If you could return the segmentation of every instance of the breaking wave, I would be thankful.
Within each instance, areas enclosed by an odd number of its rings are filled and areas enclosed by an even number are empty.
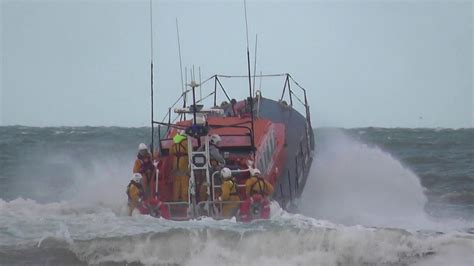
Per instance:
[[[474,227],[474,223],[460,219],[454,219],[436,220],[425,212],[425,207],[428,202],[423,188],[417,175],[391,155],[375,145],[364,144],[356,141],[339,131],[334,131],[329,137],[319,142],[319,152],[314,162],[301,201],[301,209],[304,214],[319,219],[324,219],[347,225],[357,225],[411,229],[412,230],[424,229],[442,231]]]
[[[116,237],[77,241],[70,243],[50,238],[43,240],[41,246],[29,248],[29,252],[34,254],[40,251],[52,253],[54,252],[60,261],[77,261],[89,264],[112,263],[132,263],[136,262],[151,265],[251,265],[312,265],[316,262],[320,265],[401,265],[414,264],[427,265],[434,261],[463,265],[469,265],[469,260],[464,261],[460,255],[465,254],[473,240],[462,236],[433,236],[423,237],[411,235],[403,231],[317,228],[309,229],[280,229],[260,231],[238,232],[207,228],[194,230],[186,229],[174,229],[160,233],[149,233],[127,237]],[[451,256],[459,256],[454,260],[444,260],[436,256],[447,253]]]
[[[216,221],[209,218],[185,222],[176,222],[139,215],[132,217],[124,216],[105,207],[95,206],[81,206],[66,202],[41,204],[31,200],[18,199],[8,202],[0,200],[1,223],[0,232],[0,264],[43,264],[68,263],[72,264],[133,263],[152,265],[311,265],[316,263],[320,265],[431,265],[435,264],[470,265],[473,260],[464,254],[470,254],[474,241],[474,235],[463,232],[440,233],[433,231],[409,231],[401,229],[371,228],[360,226],[345,226],[296,214],[290,214],[280,209],[276,203],[272,205],[272,220],[254,222],[247,224],[238,223],[234,220]]]

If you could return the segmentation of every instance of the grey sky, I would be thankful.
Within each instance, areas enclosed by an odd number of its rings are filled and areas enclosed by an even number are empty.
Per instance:
[[[470,127],[474,125],[473,64],[473,3],[469,1],[386,1],[382,2],[346,1],[294,2],[248,1],[250,44],[253,53],[256,33],[259,39],[257,69],[265,73],[290,73],[308,90],[314,126],[459,127]],[[149,1],[1,1],[1,55],[0,125],[17,124],[39,126],[75,125],[142,126],[149,124],[149,70],[150,54]],[[168,106],[174,102],[181,90],[175,20],[179,19],[183,61],[186,66],[201,66],[204,79],[215,73],[230,74],[246,74],[246,42],[242,2],[182,2],[153,0],[156,105],[155,113],[160,119]],[[276,97],[281,90],[283,82],[275,83],[262,80],[262,91],[265,96]],[[228,83],[229,90],[236,99],[247,95],[246,82]]]

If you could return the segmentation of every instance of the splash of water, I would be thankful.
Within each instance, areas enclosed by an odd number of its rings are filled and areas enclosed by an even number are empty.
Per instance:
[[[427,201],[418,177],[409,169],[388,153],[375,146],[371,146],[354,141],[339,131],[335,131],[330,137],[319,143],[319,150],[302,197],[302,210],[303,214],[320,219],[326,219],[331,221],[348,225],[362,224],[368,226],[405,228],[418,229],[432,227],[433,223],[423,210]]]
[[[123,212],[122,208],[125,206],[127,197],[125,191],[131,177],[131,171],[130,166],[133,162],[123,163],[125,162],[120,162],[116,159],[108,159],[95,162],[86,169],[82,168],[76,169],[74,177],[74,184],[69,190],[72,195],[70,201],[75,203],[87,205],[87,206],[96,205],[107,207],[112,209],[119,214]]]

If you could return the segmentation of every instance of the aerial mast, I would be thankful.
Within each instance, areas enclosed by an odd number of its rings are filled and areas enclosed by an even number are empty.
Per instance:
[[[248,72],[249,92],[249,100],[251,112],[250,111],[251,117],[251,121],[252,137],[251,135],[252,140],[252,144],[254,145],[254,135],[255,137],[254,128],[254,107],[253,103],[252,82],[251,77],[250,56],[249,47],[248,28],[247,11],[246,4],[246,0],[244,0],[245,21],[246,26],[247,56],[247,66]],[[253,150],[255,150],[255,146],[253,146]]]
[[[154,90],[154,75],[153,54],[153,21],[152,0],[150,0],[150,50],[151,54],[150,67],[150,79],[151,101],[151,140],[150,151],[153,157],[154,143],[154,111],[153,113],[154,107],[154,98],[153,94]]]
[[[257,59],[257,48],[258,36],[256,33],[255,46],[255,50],[254,54],[255,52],[254,62],[253,85],[253,95],[255,95],[256,85],[256,75]]]

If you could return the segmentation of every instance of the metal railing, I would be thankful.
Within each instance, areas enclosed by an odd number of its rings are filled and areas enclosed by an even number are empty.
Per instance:
[[[311,123],[310,112],[306,93],[306,89],[301,86],[289,73],[282,73],[278,74],[251,75],[251,77],[269,78],[270,77],[285,77],[285,80],[280,100],[282,101],[288,87],[288,94],[290,102],[290,106],[293,107],[293,97],[303,105],[305,109],[305,117],[309,128],[311,129]],[[218,87],[222,91],[228,101],[231,102],[232,98],[228,93],[220,79],[229,78],[248,78],[248,75],[226,75],[216,74],[196,85],[200,87],[213,80],[214,80],[214,87],[212,92],[208,94],[205,98],[212,96],[214,96],[213,102],[214,106],[217,106]],[[170,127],[180,127],[173,124],[183,114],[179,114],[173,120],[171,116],[171,110],[181,101],[183,101],[183,107],[186,107],[186,99],[188,93],[192,93],[192,89],[189,89],[182,92],[176,101],[168,108],[168,112],[164,115],[161,121],[152,121],[152,125],[158,125],[158,132],[161,137],[161,125],[167,126],[167,132]],[[296,94],[291,86],[291,82],[303,92],[303,99]],[[257,103],[257,116],[260,110]],[[255,94],[257,101],[261,96]],[[195,103],[202,102],[203,99]]]
[[[187,202],[162,202],[162,204],[166,206],[171,220],[188,220],[194,218],[190,211],[190,204]]]
[[[216,196],[216,189],[222,188],[221,187],[221,185],[216,185],[215,182],[216,174],[220,173],[220,171],[214,171],[211,176],[211,185],[212,193],[211,197],[214,202],[216,199],[215,194]],[[247,169],[245,169],[231,170],[232,173],[240,173],[249,172],[251,168],[250,167]],[[245,188],[245,185],[243,184],[237,184],[237,187],[240,188]]]
[[[191,210],[192,206],[186,202],[161,202],[166,207],[169,214],[169,219],[179,221],[184,221],[204,216],[209,217],[216,219],[226,219],[230,218],[234,216],[238,216],[238,212],[240,208],[240,204],[246,202],[241,200],[237,201],[221,201],[215,200],[213,201],[202,201],[196,204],[194,210]],[[234,208],[234,212],[229,216],[223,215],[223,211],[224,207],[230,205]]]
[[[238,216],[238,212],[240,208],[240,204],[246,202],[241,200],[239,201],[202,201],[197,204],[198,213],[199,211],[201,215],[202,216],[206,216],[211,217],[215,219],[228,219],[234,216]],[[227,205],[228,206],[229,205],[236,206],[233,213],[232,212],[230,216],[224,216],[223,213],[223,207]]]

